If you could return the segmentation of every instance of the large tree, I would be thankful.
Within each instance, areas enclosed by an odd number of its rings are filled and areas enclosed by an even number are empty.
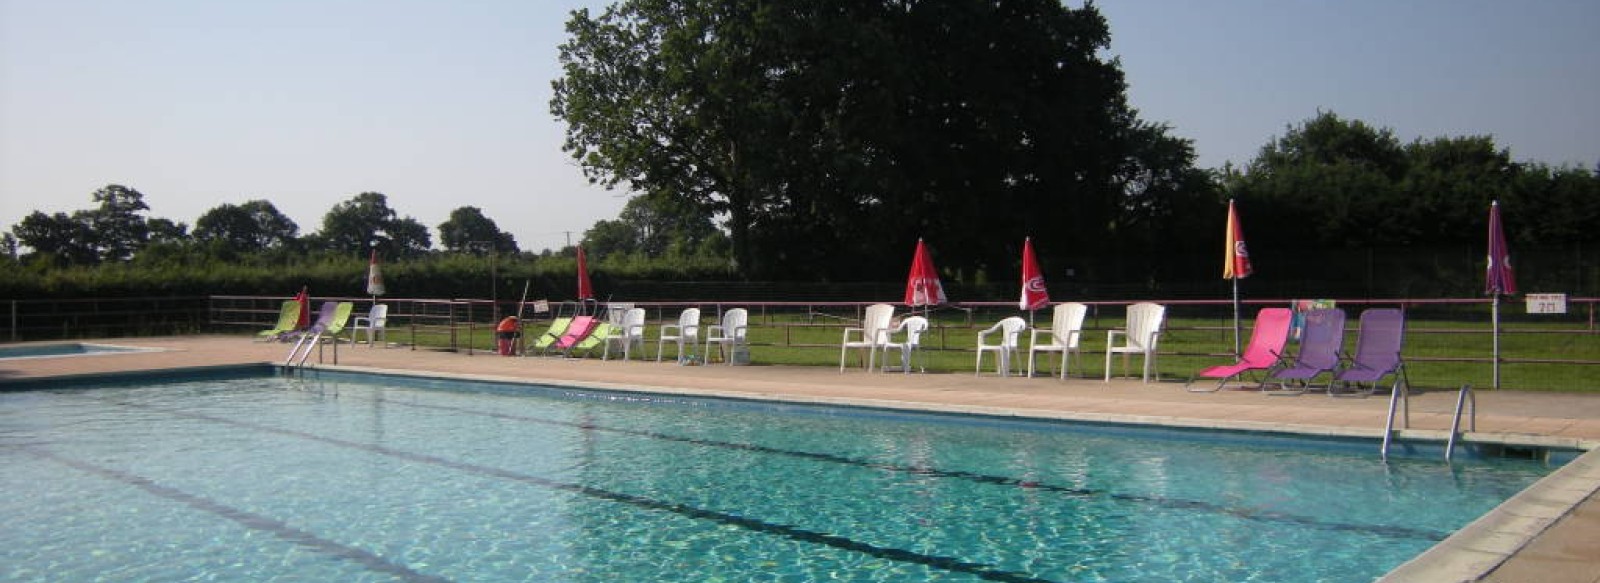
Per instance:
[[[480,208],[472,206],[464,206],[451,211],[449,219],[438,226],[442,246],[448,251],[468,251],[476,244],[489,244],[498,252],[509,253],[519,253],[518,246],[512,234],[501,231],[493,220],[484,215]]]
[[[21,222],[12,227],[12,232],[20,244],[33,250],[26,258],[39,258],[62,264],[92,264],[98,261],[98,256],[90,227],[82,217],[59,212],[52,214],[35,211],[23,218]],[[78,216],[84,211],[77,211]]]
[[[294,241],[298,233],[299,226],[267,200],[251,200],[238,205],[225,203],[209,210],[197,219],[193,233],[197,240],[222,246],[225,250],[235,253],[255,253],[280,248]]]
[[[1106,226],[1168,203],[1127,204],[1131,181],[1140,179],[1136,194],[1156,195],[1178,189],[1155,183],[1184,172],[1156,166],[1185,156],[1138,158],[1139,144],[1166,127],[1141,124],[1125,100],[1123,77],[1115,61],[1103,58],[1111,37],[1106,22],[1092,5],[1070,9],[1053,0],[1023,0],[994,3],[903,0],[820,0],[813,2],[761,2],[754,0],[626,0],[596,17],[578,10],[567,24],[570,38],[560,49],[565,76],[556,82],[551,110],[568,123],[566,147],[594,181],[644,192],[669,193],[725,220],[739,267],[751,277],[889,278],[902,269],[915,238],[926,235],[942,253],[940,264],[959,272],[1014,273],[1022,237],[1033,233],[1042,252],[1113,249]],[[1168,139],[1173,147],[1188,150],[1188,142]]]
[[[386,195],[375,192],[363,192],[337,205],[324,215],[322,227],[317,236],[321,246],[331,251],[363,256],[369,249],[375,249],[386,256],[404,258],[421,256],[432,246],[431,237],[426,227],[411,217],[401,218],[388,204]]]
[[[105,261],[120,261],[129,259],[148,243],[150,235],[148,219],[141,214],[150,209],[143,199],[143,194],[136,190],[120,185],[112,184],[94,192],[91,199],[99,205],[84,215],[94,236],[101,259]]]

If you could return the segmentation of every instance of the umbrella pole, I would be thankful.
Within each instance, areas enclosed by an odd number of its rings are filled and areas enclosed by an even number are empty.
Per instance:
[[[1497,292],[1493,297],[1492,304],[1492,353],[1493,362],[1492,366],[1493,382],[1493,388],[1497,391],[1500,387],[1500,364],[1499,317],[1499,311],[1500,297]]]
[[[1241,354],[1242,349],[1241,344],[1240,301],[1239,297],[1238,278],[1232,278],[1233,304],[1233,321],[1234,343],[1234,353],[1236,356]]]

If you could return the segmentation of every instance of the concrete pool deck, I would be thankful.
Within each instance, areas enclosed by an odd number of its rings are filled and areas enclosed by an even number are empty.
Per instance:
[[[671,363],[602,361],[596,359],[506,358],[483,352],[473,354],[343,345],[338,350],[339,366],[332,365],[333,349],[325,348],[322,367],[611,388],[684,394],[1061,419],[1371,437],[1382,435],[1388,398],[1331,399],[1319,394],[1278,398],[1244,390],[1201,394],[1184,392],[1181,382],[1140,383],[1137,379],[1103,382],[1098,378],[999,378],[991,374],[875,374],[856,368],[841,373],[834,367],[760,366],[677,366]],[[1477,391],[1477,431],[1463,436],[1464,441],[1539,447],[1584,449],[1588,452],[1388,576],[1385,581],[1450,581],[1600,583],[1600,395]],[[89,357],[0,360],[0,381],[209,366],[282,362],[289,348],[281,344],[252,342],[244,336],[187,336],[178,337],[96,340],[100,343],[165,350],[159,352],[105,353]],[[1422,391],[1410,395],[1410,423],[1404,439],[1445,440],[1457,398],[1456,391]],[[1086,368],[1103,367],[1103,361],[1086,354]]]

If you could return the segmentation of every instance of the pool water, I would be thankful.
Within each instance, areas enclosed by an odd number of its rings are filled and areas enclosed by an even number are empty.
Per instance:
[[[136,348],[99,344],[75,343],[56,343],[52,344],[34,344],[11,346],[0,346],[0,360],[78,356],[97,354],[153,351],[159,349]]]
[[[676,398],[568,389],[329,375],[311,379],[267,377],[0,393],[0,580],[15,581],[981,581],[1370,581],[1421,552],[1554,469],[1525,459],[1446,464],[1433,459],[1378,461],[1375,445],[1134,429]]]

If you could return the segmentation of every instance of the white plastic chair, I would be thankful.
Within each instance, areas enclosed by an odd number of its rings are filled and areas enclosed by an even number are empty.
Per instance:
[[[1061,356],[1058,368],[1060,379],[1064,380],[1071,361],[1070,355],[1077,354],[1081,366],[1080,338],[1088,306],[1080,303],[1062,303],[1055,306],[1050,329],[1035,328],[1031,332],[1028,365],[1028,376],[1033,377],[1035,370],[1037,352],[1060,352]],[[1040,343],[1040,333],[1048,334],[1048,342]]]
[[[1143,357],[1143,367],[1142,382],[1148,382],[1155,365],[1158,343],[1164,321],[1165,306],[1151,303],[1141,303],[1128,306],[1126,328],[1108,331],[1105,382],[1111,379],[1112,358],[1114,354],[1124,354],[1124,376],[1127,376],[1128,356],[1136,354]],[[1118,345],[1117,340],[1119,336],[1123,337],[1125,343]]]
[[[883,331],[884,341],[879,344],[883,354],[881,361],[883,373],[890,370],[889,350],[900,351],[900,360],[899,370],[908,374],[910,369],[912,357],[919,349],[921,336],[931,327],[926,317],[918,316],[912,316],[902,320],[899,326]],[[895,336],[904,334],[902,340],[896,341]],[[925,372],[925,368],[918,367],[920,371]]]
[[[889,304],[874,304],[866,308],[861,327],[848,327],[844,329],[841,342],[840,372],[844,372],[847,353],[850,349],[863,349],[868,353],[865,365],[867,370],[873,370],[876,353],[887,339],[884,332],[889,329],[895,308]],[[857,336],[852,340],[852,332]]]
[[[748,351],[748,346],[746,337],[748,320],[747,311],[743,308],[733,308],[724,313],[721,323],[708,326],[706,332],[706,353],[708,365],[712,344],[718,345],[719,354],[727,364],[734,364],[733,355],[737,354],[741,345]]]
[[[699,341],[700,319],[700,308],[687,308],[681,312],[676,324],[663,324],[659,330],[657,363],[661,361],[664,353],[664,347],[670,342],[675,343],[677,348],[677,362],[684,362],[685,346],[689,348],[688,353],[692,356]]]
[[[614,344],[619,345],[622,352],[622,360],[626,361],[630,358],[633,346],[637,344],[641,352],[644,348],[645,332],[644,333],[646,312],[644,308],[630,308],[622,313],[616,332],[604,339],[605,345],[601,360],[608,360],[611,348]]]
[[[353,341],[356,334],[365,331],[366,339],[369,346],[376,346],[375,337],[382,337],[386,342],[386,325],[388,306],[384,304],[374,304],[370,310],[368,315],[354,318],[351,328],[351,337]]]
[[[1021,332],[1027,328],[1026,321],[1019,317],[1007,317],[988,329],[980,332],[977,337],[977,357],[975,369],[975,375],[981,373],[981,365],[984,353],[993,352],[996,356],[997,374],[1001,376],[1010,376],[1010,365],[1017,352]],[[988,336],[997,332],[1001,334],[996,343],[989,344],[985,341]]]

